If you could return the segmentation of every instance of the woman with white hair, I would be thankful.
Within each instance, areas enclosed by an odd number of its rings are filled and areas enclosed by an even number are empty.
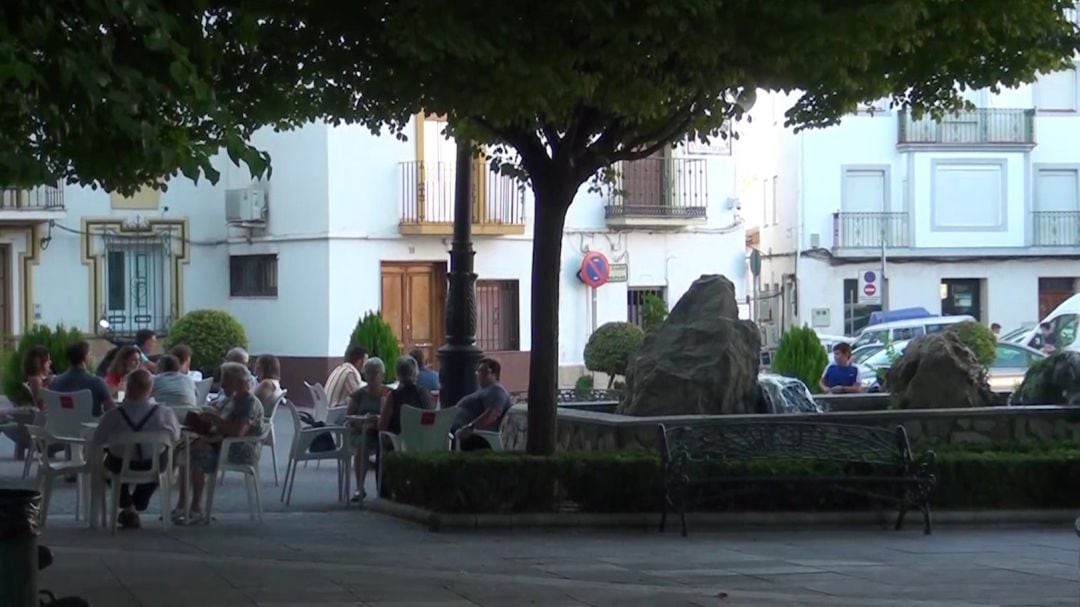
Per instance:
[[[350,397],[346,415],[379,414],[382,403],[389,391],[385,384],[386,369],[382,360],[377,357],[370,357],[361,368],[362,375],[368,383],[354,391]],[[366,443],[367,453],[361,453],[360,448],[362,435],[359,427],[353,427],[351,437],[354,454],[354,470],[358,489],[352,498],[353,503],[362,501],[366,494],[364,486],[369,458],[372,452],[377,452],[378,444],[378,430],[369,429]]]
[[[427,390],[420,389],[416,383],[418,375],[418,365],[412,357],[406,355],[398,358],[395,367],[398,383],[398,387],[387,395],[382,404],[378,427],[380,431],[388,431],[398,435],[401,431],[400,420],[402,407],[407,405],[424,409],[434,409],[430,395]]]
[[[262,405],[252,393],[248,379],[251,374],[245,365],[233,362],[227,362],[221,366],[221,384],[229,396],[219,414],[205,412],[194,414],[194,420],[188,424],[207,428],[191,445],[191,518],[188,523],[202,522],[202,497],[207,475],[213,476],[216,472],[222,439],[230,437],[261,435],[264,427],[264,414]],[[258,456],[258,446],[246,443],[232,446],[228,455],[230,463],[254,464]],[[187,500],[185,483],[181,483],[177,508],[172,514],[175,520],[183,513]]]

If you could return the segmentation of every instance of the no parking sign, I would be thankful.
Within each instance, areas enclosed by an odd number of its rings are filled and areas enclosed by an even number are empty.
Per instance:
[[[588,251],[583,259],[577,275],[580,280],[585,284],[593,288],[597,288],[607,283],[610,277],[611,267],[609,261],[604,254],[596,251]]]

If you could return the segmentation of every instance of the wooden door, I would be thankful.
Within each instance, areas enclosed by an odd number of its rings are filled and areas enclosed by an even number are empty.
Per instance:
[[[444,339],[445,263],[385,263],[382,267],[382,315],[393,329],[403,353],[415,348],[423,349],[426,358],[433,367],[436,363],[435,354]],[[383,361],[389,365],[394,361]]]
[[[1041,277],[1038,284],[1039,298],[1039,313],[1038,317],[1040,321],[1048,315],[1057,307],[1076,293],[1077,277]]]
[[[665,157],[661,150],[648,157],[639,160],[628,162],[623,165],[622,185],[625,198],[625,204],[630,207],[658,207],[664,204],[664,193],[663,189]]]

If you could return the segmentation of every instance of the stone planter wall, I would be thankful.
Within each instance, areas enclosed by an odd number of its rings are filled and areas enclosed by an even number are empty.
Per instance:
[[[791,415],[762,415],[633,417],[560,406],[558,417],[558,449],[564,451],[656,449],[658,425],[683,425],[712,424],[736,421],[766,421],[772,419],[800,420],[888,427],[904,426],[914,448],[925,448],[943,444],[1001,444],[1013,442],[1054,443],[1065,441],[1080,441],[1080,407],[1035,406],[918,410],[854,411]],[[508,450],[524,450],[527,433],[526,405],[516,405],[507,414],[502,428],[504,444]]]

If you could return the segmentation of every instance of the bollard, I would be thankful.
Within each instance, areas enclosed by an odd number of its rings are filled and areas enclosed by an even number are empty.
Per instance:
[[[39,554],[37,547],[38,525],[38,515],[41,503],[41,494],[36,490],[0,489],[0,607],[37,607],[39,599],[37,583]]]

